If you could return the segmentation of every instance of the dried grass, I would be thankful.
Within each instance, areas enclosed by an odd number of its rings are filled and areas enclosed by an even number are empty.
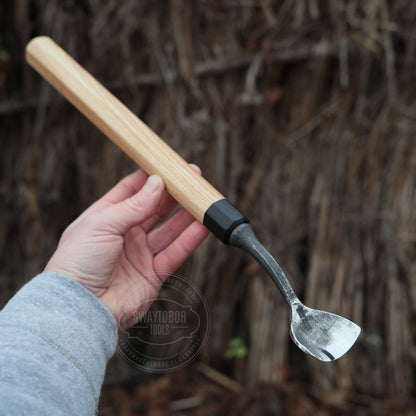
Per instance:
[[[201,359],[218,368],[226,368],[242,383],[252,388],[260,383],[305,378],[321,389],[343,389],[379,397],[414,392],[416,285],[416,151],[415,74],[416,7],[411,1],[339,1],[327,2],[291,0],[122,1],[21,0],[2,4],[1,9],[14,15],[2,20],[0,51],[0,77],[0,157],[0,215],[0,299],[2,303],[27,279],[42,268],[65,225],[121,177],[132,170],[134,165],[24,65],[22,49],[32,34],[50,34],[189,161],[199,163],[205,175],[250,218],[260,238],[281,263],[297,290],[308,305],[345,315],[361,325],[364,333],[348,356],[329,366],[300,355],[288,339],[286,308],[279,294],[253,261],[211,239],[200,248],[181,272],[199,285],[209,301],[212,314],[212,334]],[[237,335],[245,339],[250,349],[246,359],[230,365],[223,359],[229,338]]]

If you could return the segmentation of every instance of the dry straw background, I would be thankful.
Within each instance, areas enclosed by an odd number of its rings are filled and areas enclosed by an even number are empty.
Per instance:
[[[199,360],[229,375],[250,393],[265,384],[278,387],[301,382],[313,392],[313,399],[327,404],[334,413],[358,408],[362,414],[416,414],[411,395],[415,392],[416,234],[416,75],[416,3],[411,1],[227,0],[7,0],[0,3],[0,307],[26,281],[41,270],[66,225],[135,166],[24,63],[24,47],[31,37],[42,33],[51,36],[184,157],[202,168],[204,175],[249,217],[260,239],[279,260],[305,304],[344,315],[363,327],[362,337],[348,355],[333,364],[322,364],[299,353],[289,339],[286,307],[279,293],[254,261],[210,237],[179,272],[199,286],[211,307],[212,325],[209,341]],[[241,337],[249,349],[245,358],[228,361],[224,357],[230,338]],[[128,379],[132,370],[115,361],[108,377]]]

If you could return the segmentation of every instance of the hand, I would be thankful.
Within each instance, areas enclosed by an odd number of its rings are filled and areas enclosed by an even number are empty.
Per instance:
[[[75,279],[91,291],[106,305],[122,328],[134,325],[155,299],[161,286],[168,276],[179,267],[208,234],[208,230],[183,209],[159,226],[160,222],[166,218],[177,205],[176,201],[164,190],[164,183],[159,176],[148,176],[144,171],[139,170],[124,179],[77,218],[63,233],[56,251],[46,266],[45,271],[62,273]]]

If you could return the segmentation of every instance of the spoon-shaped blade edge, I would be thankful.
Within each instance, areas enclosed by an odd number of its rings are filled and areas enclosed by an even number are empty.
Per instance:
[[[327,362],[336,360],[346,353],[353,345],[357,339],[361,331],[360,327],[347,319],[335,314],[309,308],[300,303],[296,303],[292,308],[290,335],[297,346],[303,351],[319,360]]]

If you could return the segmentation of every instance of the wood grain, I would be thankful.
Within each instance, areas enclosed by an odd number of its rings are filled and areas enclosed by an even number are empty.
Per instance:
[[[105,88],[49,37],[41,36],[31,40],[26,48],[26,61],[51,84],[98,128],[149,174],[157,174],[162,177],[170,194],[199,221],[203,222],[204,214],[211,204],[225,197],[196,172],[169,146],[134,114]]]

